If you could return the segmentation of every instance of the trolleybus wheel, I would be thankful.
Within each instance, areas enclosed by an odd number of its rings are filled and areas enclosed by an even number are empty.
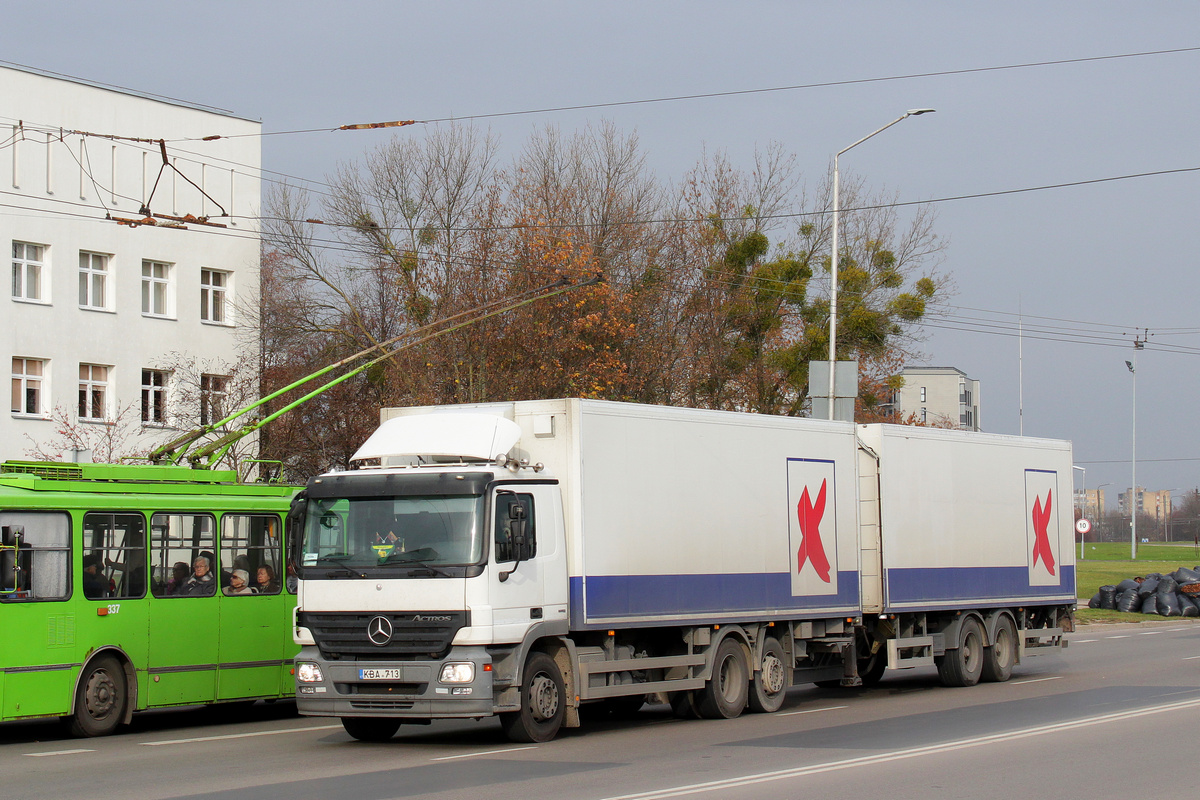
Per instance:
[[[102,656],[89,663],[81,674],[76,693],[74,712],[69,719],[70,733],[80,737],[93,737],[111,734],[123,719],[128,698],[125,673],[118,661],[110,656]]]

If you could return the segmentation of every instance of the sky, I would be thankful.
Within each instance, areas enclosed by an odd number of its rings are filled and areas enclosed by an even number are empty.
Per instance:
[[[430,120],[612,103],[610,107],[488,117],[477,122],[499,137],[510,158],[530,134],[551,124],[568,133],[605,120],[638,135],[650,166],[664,182],[679,178],[707,148],[748,169],[755,148],[777,141],[793,152],[810,191],[825,177],[835,153],[914,107],[937,112],[908,119],[842,156],[840,167],[904,202],[934,201],[945,250],[940,269],[952,277],[956,291],[945,314],[925,325],[924,364],[957,367],[981,382],[981,419],[985,431],[1072,440],[1078,485],[1105,486],[1109,508],[1131,483],[1134,428],[1139,486],[1186,491],[1200,486],[1200,433],[1190,401],[1200,396],[1200,264],[1200,90],[1200,4],[1181,2],[708,2],[524,2],[321,2],[95,3],[66,0],[52,4],[22,3],[6,10],[5,62],[221,108],[262,122],[264,133],[316,129],[322,132],[262,137],[264,169],[314,183],[393,136],[427,136],[428,124],[383,131],[327,132],[343,124],[405,119]],[[720,93],[724,96],[644,103],[631,101]],[[1126,368],[1140,337],[1136,377]]]

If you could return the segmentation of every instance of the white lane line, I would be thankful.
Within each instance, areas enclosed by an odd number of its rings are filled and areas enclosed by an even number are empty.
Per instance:
[[[1091,726],[1123,721],[1138,717],[1171,712],[1186,708],[1200,706],[1200,698],[1142,709],[1096,716],[1068,722],[1051,724],[1014,732],[988,735],[935,745],[914,748],[784,770],[752,774],[737,778],[671,787],[659,790],[610,797],[606,800],[652,800],[717,791],[863,766],[867,766],[1028,738]]]
[[[23,754],[32,757],[42,757],[52,756],[71,755],[92,752],[96,752],[91,749],[73,749],[69,750],[31,753]]]
[[[1158,630],[1154,631],[1139,632],[1138,636],[1139,635],[1156,635],[1161,633],[1164,631]]]
[[[497,754],[501,754],[521,751],[533,749],[538,749],[533,745],[529,746],[503,749],[440,757],[431,759],[433,761],[443,761]]]
[[[1089,643],[1098,642],[1098,639],[1072,639],[1071,642],[1075,644],[1080,643]]]
[[[784,713],[777,713],[771,716],[781,717],[821,712],[826,711],[844,709],[849,706],[844,705],[839,706],[818,708]]]
[[[1053,676],[1049,677],[1045,677],[1036,679],[1029,679],[1017,681],[1012,681],[1010,685],[1020,685],[1061,679],[1062,676]]]
[[[1131,635],[1114,635],[1106,637],[1108,639],[1120,639],[1131,638]]]
[[[245,738],[304,732],[309,732],[342,728],[341,724],[335,725],[316,726],[245,733],[160,741],[140,743],[143,746],[163,746]]]
[[[1196,655],[1198,656],[1186,657],[1182,660],[1189,660],[1200,659],[1200,655]]]

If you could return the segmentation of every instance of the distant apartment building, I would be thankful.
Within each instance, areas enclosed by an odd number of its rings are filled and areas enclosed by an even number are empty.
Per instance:
[[[971,379],[962,371],[953,367],[916,367],[908,366],[900,374],[904,381],[904,386],[893,394],[892,409],[905,421],[912,415],[917,421],[933,425],[975,431],[981,430],[980,419],[979,381]]]
[[[1075,504],[1082,512],[1085,517],[1094,520],[1100,519],[1103,515],[1105,507],[1105,489],[1090,489],[1082,490],[1076,489],[1075,494]]]
[[[1138,486],[1136,490],[1128,490],[1118,494],[1118,512],[1122,514],[1130,514],[1130,497],[1136,497],[1136,507],[1139,514],[1148,516],[1157,521],[1164,521],[1171,516],[1172,502],[1170,490],[1150,491]]]
[[[0,233],[11,252],[10,297],[0,335],[0,352],[11,369],[10,419],[0,430],[0,458],[22,458],[60,438],[55,432],[62,420],[84,431],[131,430],[129,448],[145,447],[177,434],[177,428],[222,417],[234,364],[255,357],[246,309],[256,306],[259,281],[260,124],[223,111],[20,68],[0,67],[0,82],[5,100],[0,126],[0,185],[7,200],[0,216]],[[206,218],[217,225],[198,224],[194,218]]]

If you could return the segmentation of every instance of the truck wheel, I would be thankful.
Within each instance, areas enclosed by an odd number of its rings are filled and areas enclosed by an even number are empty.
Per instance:
[[[710,719],[730,719],[739,716],[747,705],[749,690],[749,670],[743,647],[732,638],[727,638],[717,647],[712,676],[698,693],[697,707],[702,717]]]
[[[116,659],[110,656],[103,656],[93,661],[86,667],[81,675],[76,694],[75,709],[69,723],[70,732],[76,737],[93,737],[111,734],[124,717],[126,705],[128,699],[125,672]]]
[[[783,648],[775,637],[764,640],[762,661],[759,676],[751,683],[748,701],[752,711],[762,713],[773,713],[783,705],[789,683],[790,669],[786,666]]]
[[[1002,616],[998,621],[995,631],[993,644],[985,649],[982,669],[981,680],[1003,682],[1009,679],[1016,661],[1017,645],[1017,637],[1014,623],[1008,616]]]
[[[701,717],[697,707],[696,695],[698,694],[698,690],[671,692],[668,698],[675,718],[682,719],[697,719]]]
[[[958,645],[957,649],[947,650],[938,668],[943,685],[955,687],[963,687],[975,685],[979,680],[982,672],[984,659],[984,638],[983,631],[977,618],[969,617],[961,623]]]
[[[394,718],[345,717],[340,720],[346,732],[356,740],[367,742],[385,742],[391,739],[400,727],[401,721]]]
[[[871,687],[877,685],[881,679],[887,667],[887,651],[884,647],[865,658],[858,661],[857,668],[863,687]]]
[[[500,721],[505,735],[510,741],[526,743],[550,741],[555,737],[564,720],[566,699],[563,678],[555,661],[545,653],[533,652],[526,661],[521,689],[521,711],[500,713]]]

